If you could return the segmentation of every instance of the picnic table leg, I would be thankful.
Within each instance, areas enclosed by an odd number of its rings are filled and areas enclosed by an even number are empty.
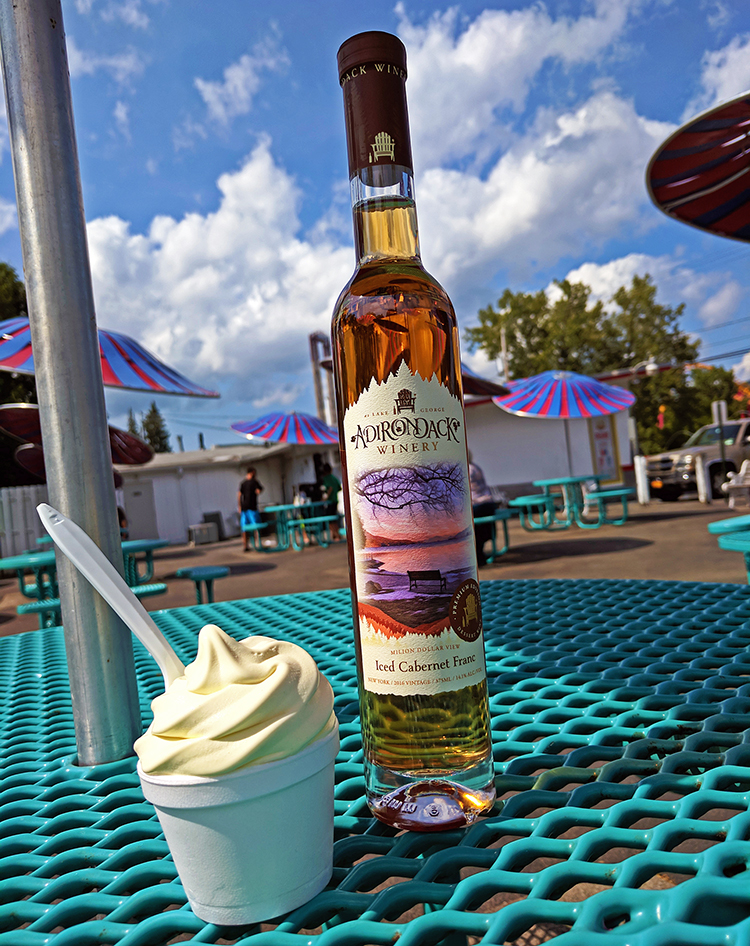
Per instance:
[[[622,516],[617,519],[611,519],[606,516],[606,507],[605,510],[605,515],[604,522],[615,526],[624,525],[627,521],[629,512],[628,503],[628,497],[624,496],[621,499],[623,510]]]
[[[290,543],[293,549],[301,552],[304,548],[304,537],[306,531],[303,518],[298,519],[296,518],[288,522],[289,536]]]
[[[502,524],[504,535],[504,547],[498,551],[496,538],[497,526],[497,519],[493,526],[491,539],[492,545],[492,553],[487,558],[487,562],[491,564],[498,558],[507,552],[509,545],[509,535],[508,533],[507,518],[499,520]]]
[[[750,552],[744,552],[743,555],[745,563],[747,580],[750,585]]]
[[[214,603],[213,586],[213,579],[204,579],[205,586],[206,590],[206,597],[207,603]]]

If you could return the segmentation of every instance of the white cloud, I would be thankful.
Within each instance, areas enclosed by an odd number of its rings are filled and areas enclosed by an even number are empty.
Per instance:
[[[526,275],[536,265],[547,265],[607,242],[627,228],[645,227],[647,199],[642,176],[648,157],[672,126],[639,117],[631,103],[608,91],[601,91],[573,111],[560,114],[541,111],[533,127],[507,150],[484,178],[473,173],[434,168],[423,174],[417,191],[424,252],[429,267],[439,259],[441,276],[448,281],[473,274],[488,279],[501,267]]]
[[[146,29],[150,23],[149,17],[143,8],[143,0],[110,0],[100,11],[100,16],[104,21],[111,22],[118,20],[126,25],[139,29]],[[85,15],[90,14],[94,6],[95,0],[75,0],[75,6],[78,13]],[[162,0],[149,0],[152,4],[162,2]]]
[[[209,118],[219,124],[227,126],[234,117],[246,114],[251,110],[253,99],[261,84],[261,74],[263,70],[277,71],[289,62],[285,51],[277,49],[273,40],[256,45],[252,54],[245,54],[236,62],[231,64],[224,70],[223,81],[211,81],[196,77],[194,84],[206,104]]]
[[[657,297],[661,303],[673,306],[685,303],[705,327],[717,325],[728,320],[735,314],[745,291],[737,282],[721,272],[698,272],[669,255],[656,256],[640,253],[632,253],[602,264],[587,262],[569,271],[565,278],[573,282],[582,282],[592,288],[592,300],[600,300],[607,303],[620,286],[630,286],[633,276],[650,274],[658,290]]]
[[[142,8],[141,0],[121,0],[121,2],[111,2],[102,12],[102,18],[106,21],[110,21],[119,20],[129,26],[140,29],[144,29],[148,27],[150,21],[148,16]]]
[[[131,138],[129,120],[129,107],[126,103],[117,100],[113,113],[116,127],[126,140],[130,141]]]
[[[4,198],[0,197],[0,235],[17,226],[17,212],[15,203]]]
[[[520,10],[485,10],[463,29],[457,6],[432,16],[424,27],[411,23],[401,2],[396,9],[400,19],[399,33],[408,47],[409,76],[408,89],[417,164],[431,167],[470,155],[485,158],[505,136],[497,114],[503,109],[522,112],[533,83],[545,61],[554,60],[566,67],[593,61],[620,38],[636,0],[594,0],[592,13],[577,18],[562,16],[554,18],[541,2]]]
[[[723,285],[703,303],[699,310],[698,316],[706,327],[718,325],[726,321],[736,313],[744,293],[743,289],[736,280],[730,280]]]
[[[723,48],[705,53],[702,60],[701,90],[685,109],[683,116],[684,121],[691,119],[698,112],[737,96],[750,88],[750,34],[736,36]]]
[[[103,55],[79,49],[72,36],[67,36],[67,43],[68,60],[71,77],[89,76],[101,71],[109,73],[119,85],[125,85],[133,78],[141,74],[145,68],[145,64],[137,50],[131,49],[124,52],[111,55]]]
[[[300,237],[297,210],[299,195],[293,181],[272,159],[268,140],[260,143],[238,171],[222,175],[217,183],[221,196],[217,210],[203,215],[191,212],[179,220],[164,216],[155,218],[146,234],[132,234],[127,222],[114,216],[95,220],[89,224],[89,244],[99,324],[129,333],[189,377],[210,387],[220,386],[237,397],[269,405],[271,396],[290,402],[313,381],[308,358],[308,334],[313,331],[328,329],[335,298],[353,270],[351,249]]]

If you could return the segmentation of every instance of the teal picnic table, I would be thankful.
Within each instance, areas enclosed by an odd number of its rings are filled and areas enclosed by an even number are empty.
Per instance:
[[[60,605],[54,549],[46,549],[0,559],[0,571],[16,571],[19,589],[30,602],[16,607],[19,614],[38,614],[41,628],[60,621]],[[167,592],[166,584],[152,582],[154,572],[153,551],[169,544],[168,540],[156,539],[127,540],[122,543],[124,575],[127,583],[139,597],[147,597]],[[30,571],[33,579],[28,581]]]
[[[21,554],[0,559],[0,571],[16,571],[19,589],[24,596],[33,599],[56,598],[58,594],[55,552],[51,549],[25,552]],[[27,581],[29,571],[33,576],[33,581]]]
[[[242,946],[433,946],[555,942],[557,946],[746,946],[750,940],[750,744],[747,738],[750,665],[750,589],[744,585],[694,582],[505,579],[481,584],[498,805],[468,829],[422,834],[397,831],[373,819],[365,801],[350,595],[344,590],[240,600],[150,613],[184,663],[194,659],[200,626],[217,622],[235,639],[268,632],[308,649],[333,687],[342,745],[336,760],[334,874],[325,890],[293,912],[260,925],[232,928],[208,925],[192,914],[152,806],[144,801],[133,757],[96,766],[78,766],[62,628],[0,637],[0,773],[2,777],[0,946],[143,946],[180,942],[215,944],[241,941]],[[150,703],[164,689],[160,671],[138,642],[133,643],[143,727],[151,721]],[[259,871],[268,853],[257,851]]]
[[[153,554],[155,550],[169,546],[169,541],[165,539],[131,539],[122,542],[122,547],[127,583],[132,586],[148,583],[154,578],[154,565]]]
[[[601,475],[588,474],[580,476],[572,476],[535,480],[533,485],[543,490],[544,495],[554,500],[555,490],[559,489],[563,502],[562,511],[555,507],[549,515],[550,524],[547,528],[567,528],[574,523],[581,529],[596,529],[604,525],[623,525],[628,519],[628,501],[634,496],[634,490],[626,487],[621,488],[601,489]],[[611,502],[621,503],[621,514],[615,518],[608,516],[607,504]],[[586,509],[592,505],[596,505],[596,518],[587,518]],[[596,483],[596,488],[589,490],[584,496],[584,485],[588,483]]]
[[[283,504],[264,507],[261,512],[274,514],[275,519],[277,542],[275,547],[266,547],[266,551],[284,551],[290,548],[300,552],[304,547],[304,536],[307,519],[317,519],[325,509],[327,503],[320,501],[301,504]],[[311,522],[310,532],[314,537],[317,531]],[[315,522],[316,528],[319,523]]]

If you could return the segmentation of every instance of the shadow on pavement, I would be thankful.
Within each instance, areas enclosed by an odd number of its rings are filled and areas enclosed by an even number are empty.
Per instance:
[[[585,538],[562,541],[531,543],[526,545],[511,546],[507,553],[495,563],[500,566],[504,562],[511,564],[519,564],[574,556],[599,555],[639,549],[654,544],[649,540],[624,537],[623,538]]]
[[[244,562],[242,563],[232,563],[228,565],[231,576],[248,575],[277,569],[277,564],[270,562]]]

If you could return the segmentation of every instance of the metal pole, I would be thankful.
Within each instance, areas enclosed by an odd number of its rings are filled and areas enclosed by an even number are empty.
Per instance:
[[[123,568],[93,298],[62,15],[60,0],[0,0],[0,44],[41,422],[50,503],[81,526],[119,569]],[[130,632],[60,552],[57,561],[79,764],[90,765],[127,757],[141,729]]]

